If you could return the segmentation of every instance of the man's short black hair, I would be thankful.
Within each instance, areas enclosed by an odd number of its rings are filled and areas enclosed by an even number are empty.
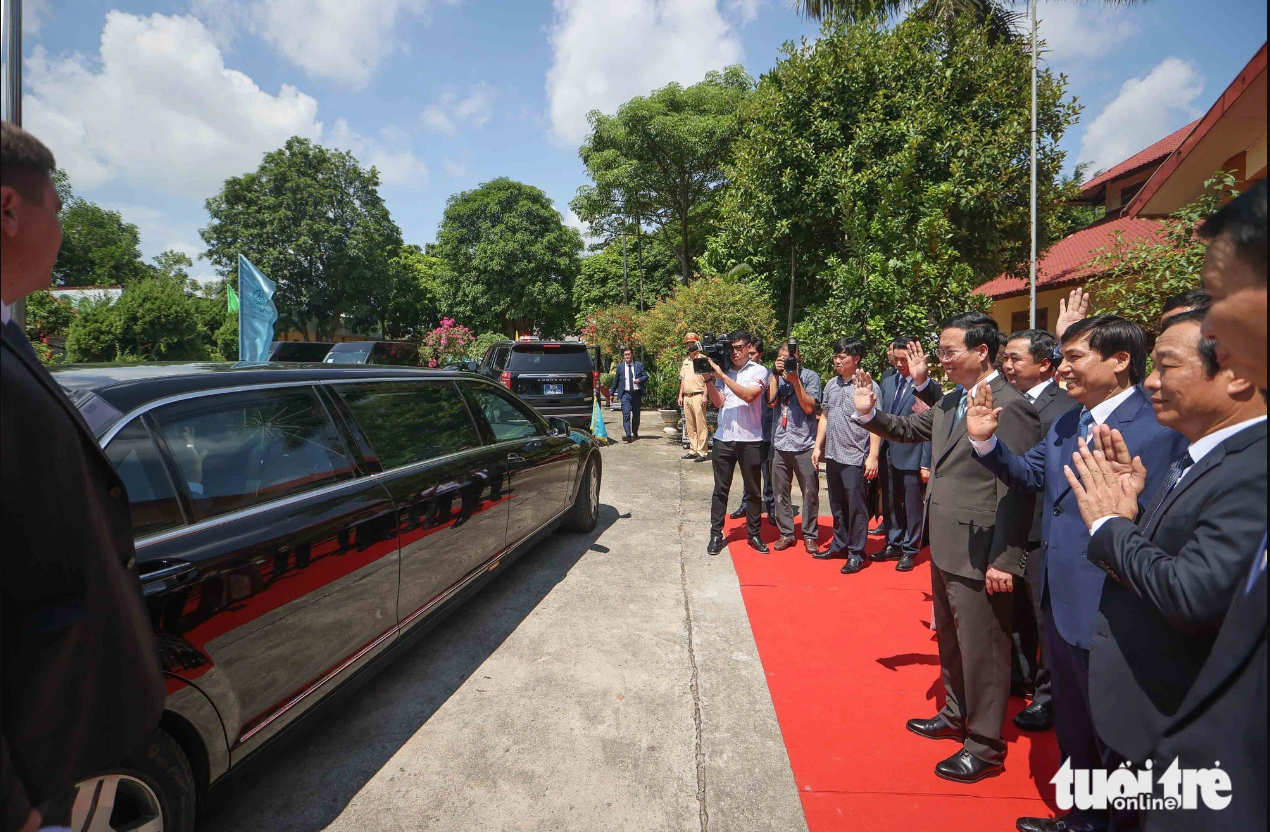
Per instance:
[[[757,353],[760,354],[764,353],[764,349],[765,345],[763,339],[755,337],[751,343]]]
[[[908,344],[913,341],[920,340],[915,338],[898,337],[893,338],[890,345],[892,349],[898,349],[907,348]]]
[[[1083,319],[1073,324],[1064,332],[1061,343],[1065,345],[1087,338],[1091,349],[1095,350],[1106,360],[1120,352],[1126,352],[1130,355],[1129,375],[1131,384],[1141,384],[1146,375],[1147,337],[1142,327],[1122,317],[1114,315],[1103,315]]]
[[[1216,211],[1205,220],[1198,229],[1199,235],[1205,239],[1212,240],[1223,234],[1229,235],[1235,247],[1236,256],[1251,266],[1255,277],[1262,286],[1267,284],[1267,181],[1262,179],[1238,197]]]
[[[1161,315],[1167,315],[1178,310],[1196,310],[1207,311],[1210,304],[1210,298],[1202,288],[1197,288],[1173,296],[1167,299],[1162,306]]]
[[[28,201],[37,204],[42,204],[46,185],[50,181],[56,166],[53,154],[42,142],[21,128],[6,121],[0,123],[0,185],[10,187]]]
[[[742,329],[738,329],[729,335],[729,342],[733,343],[737,341],[741,341],[746,345],[750,345],[754,343],[754,338],[748,330]]]
[[[1003,344],[1003,337],[995,320],[985,312],[969,311],[945,319],[938,325],[941,331],[948,329],[964,329],[964,344],[967,349],[974,349],[981,345],[987,345],[989,362],[995,363],[998,351]]]
[[[1198,324],[1201,328],[1197,349],[1202,360],[1206,375],[1210,379],[1216,376],[1221,368],[1217,355],[1217,340],[1205,337],[1202,333],[1202,325],[1207,313],[1203,310],[1192,310],[1180,313],[1165,320],[1161,327],[1161,334],[1180,324],[1191,322]]]
[[[633,348],[629,345],[624,345],[620,348],[620,352],[623,353],[630,351],[633,353]]]
[[[848,354],[854,356],[857,360],[863,357],[865,351],[865,347],[863,343],[857,339],[846,337],[836,339],[832,346],[834,355],[843,354]]]
[[[1058,363],[1055,356],[1059,343],[1055,336],[1048,331],[1037,329],[1030,329],[1013,332],[1007,339],[1007,343],[1020,339],[1027,339],[1029,343],[1029,353],[1035,362],[1049,361],[1051,368],[1055,368]]]

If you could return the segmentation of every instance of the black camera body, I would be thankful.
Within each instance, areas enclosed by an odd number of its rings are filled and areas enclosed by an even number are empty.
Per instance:
[[[800,373],[800,360],[798,354],[798,343],[797,339],[790,338],[787,343],[788,355],[783,361],[784,371],[796,374]]]
[[[706,374],[714,372],[708,360],[713,360],[715,364],[722,368],[730,367],[730,339],[725,335],[717,336],[713,333],[708,332],[703,334],[701,342],[702,346],[701,351],[706,355],[693,357],[694,372],[701,374]]]

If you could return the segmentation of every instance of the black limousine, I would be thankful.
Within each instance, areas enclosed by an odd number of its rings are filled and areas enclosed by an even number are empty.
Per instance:
[[[590,434],[545,417],[491,380],[470,374],[383,366],[69,365],[53,372],[93,430],[127,488],[142,584],[168,684],[165,711],[158,734],[127,763],[79,785],[73,828],[148,829],[188,832],[205,791],[334,690],[370,668],[482,584],[485,579],[560,525],[584,533],[596,527],[602,458]]]

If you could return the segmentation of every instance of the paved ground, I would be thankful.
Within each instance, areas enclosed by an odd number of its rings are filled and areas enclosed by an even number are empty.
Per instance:
[[[680,462],[681,449],[656,437],[605,449],[600,528],[592,535],[557,534],[512,566],[427,638],[292,742],[217,795],[198,832],[245,832],[249,830],[577,830],[799,832],[806,824],[730,558],[705,556],[711,476],[708,465]],[[610,435],[620,435],[620,416],[608,415]],[[656,413],[644,415],[645,432],[658,429]]]

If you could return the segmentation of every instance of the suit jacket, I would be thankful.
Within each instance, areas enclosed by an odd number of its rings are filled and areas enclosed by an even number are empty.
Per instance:
[[[933,407],[921,414],[901,418],[876,409],[873,418],[864,424],[869,431],[895,442],[931,442],[933,466],[927,493],[925,522],[930,541],[932,560],[940,569],[965,578],[982,581],[989,566],[1023,577],[1035,495],[1007,487],[974,459],[964,418],[953,423],[962,393],[957,389],[940,398],[938,390],[930,386],[916,394]],[[1039,418],[1030,403],[998,374],[990,384],[997,405],[1002,408],[997,437],[1016,453],[1021,453],[1041,440]]]
[[[1047,436],[1056,419],[1071,409],[1080,407],[1057,383],[1051,382],[1033,404],[1039,415],[1043,435]],[[1042,539],[1044,500],[1038,499],[1036,505],[1031,533],[1031,541],[1038,544]]]
[[[1090,536],[1064,472],[1077,448],[1080,409],[1073,409],[1056,419],[1044,441],[1021,456],[1011,453],[1000,443],[979,462],[1014,489],[1031,492],[1044,491],[1041,543],[1041,598],[1047,598],[1060,636],[1070,644],[1089,649],[1093,637],[1106,575],[1086,558]],[[1148,481],[1143,500],[1150,500],[1172,461],[1188,446],[1184,436],[1158,424],[1147,396],[1138,388],[1107,418],[1106,425],[1121,431],[1130,450],[1141,457],[1148,470]]]
[[[902,376],[893,370],[889,375],[885,375],[879,385],[882,392],[881,410],[904,417],[913,415],[913,406],[918,400],[910,377],[897,407],[896,396]],[[889,456],[892,465],[899,470],[914,471],[930,467],[930,443],[909,444],[884,442],[885,451]],[[927,391],[933,387],[936,394],[942,394],[942,389],[932,379]]]
[[[152,733],[161,715],[165,695],[156,645],[136,570],[129,506],[123,484],[75,407],[38,361],[19,328],[11,322],[0,329],[0,493],[5,541],[0,557],[0,649],[4,670],[0,685],[0,789],[6,830],[21,825],[30,807],[57,798],[82,777],[120,761]]]
[[[635,380],[639,385],[639,389],[629,389],[626,377],[626,364],[619,361],[616,366],[616,377],[614,383],[614,396],[620,396],[626,393],[632,393],[636,395],[642,395],[647,386],[648,377],[643,363],[639,361],[632,361]]]
[[[1213,768],[1216,760],[1232,779],[1231,804],[1223,810],[1213,812],[1202,807],[1196,811],[1148,812],[1145,827],[1148,832],[1223,832],[1230,830],[1263,830],[1267,828],[1267,794],[1264,786],[1267,767],[1267,639],[1267,576],[1263,570],[1248,592],[1242,581],[1209,656],[1154,751],[1155,771],[1163,772],[1177,759],[1181,768]],[[1254,551],[1254,559],[1261,556],[1263,549]]]
[[[1145,761],[1181,704],[1210,653],[1222,623],[1266,530],[1267,423],[1263,422],[1232,435],[1195,465],[1169,494],[1151,522],[1144,529],[1123,518],[1107,522],[1091,540],[1088,558],[1113,578],[1105,586],[1090,654],[1090,699],[1097,732],[1106,744],[1132,761]]]

